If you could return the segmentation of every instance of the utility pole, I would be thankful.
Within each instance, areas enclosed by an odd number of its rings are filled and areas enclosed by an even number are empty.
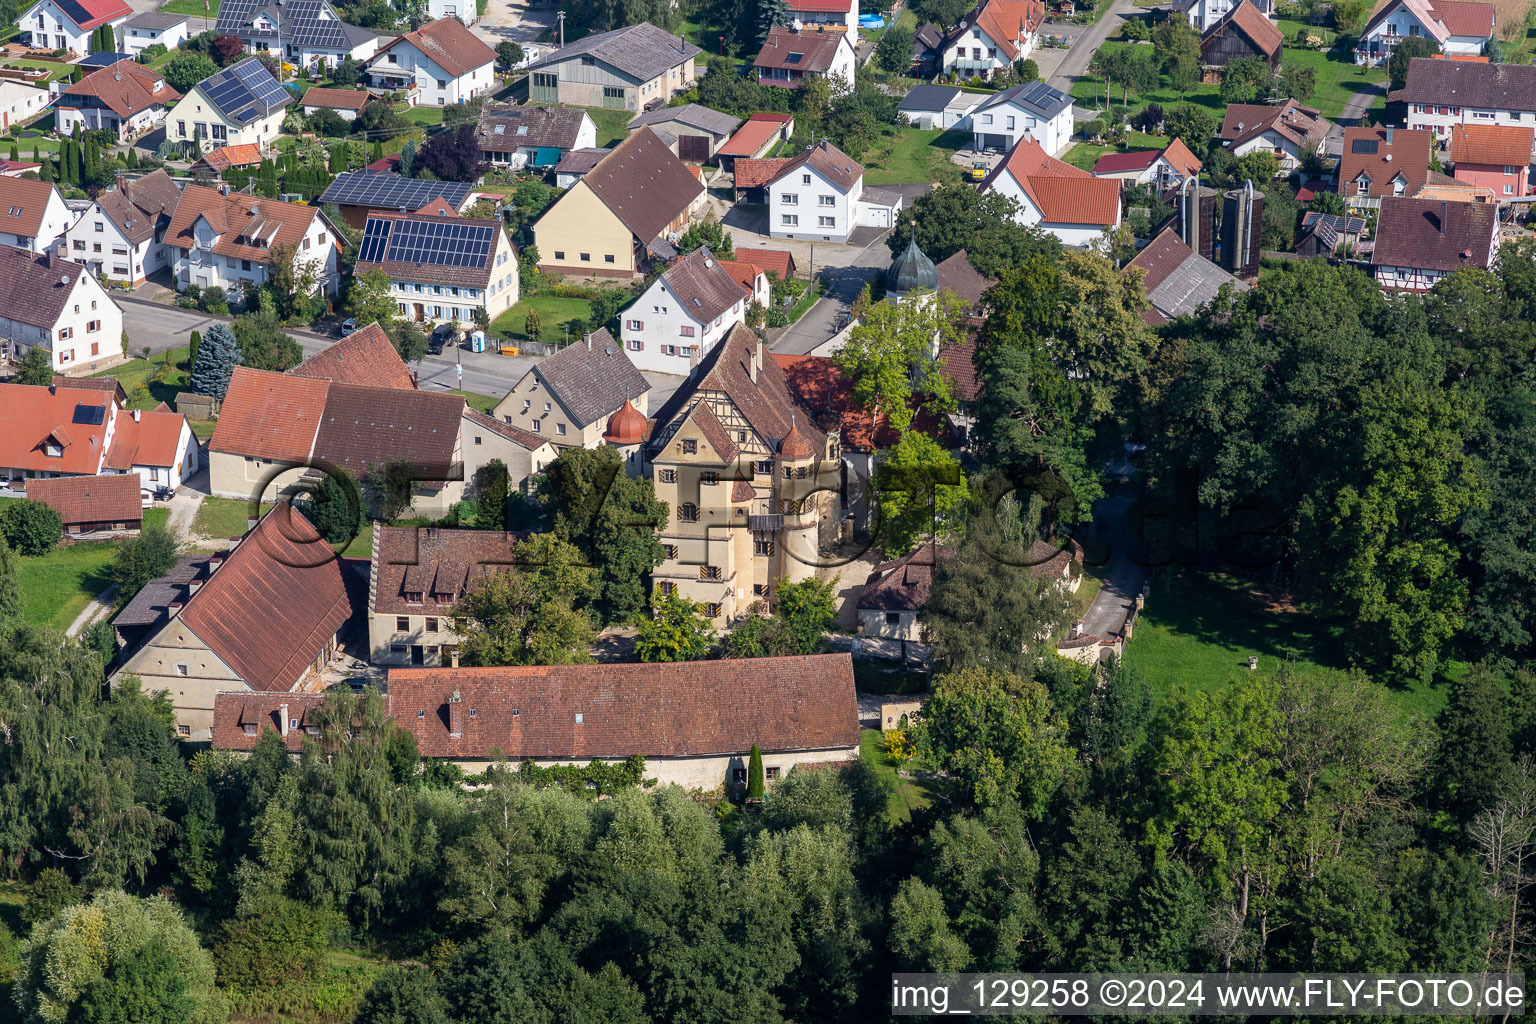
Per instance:
[[[557,13],[557,19],[559,27],[560,39],[560,46],[563,50],[565,46],[564,26],[565,24],[565,12],[562,10]]]

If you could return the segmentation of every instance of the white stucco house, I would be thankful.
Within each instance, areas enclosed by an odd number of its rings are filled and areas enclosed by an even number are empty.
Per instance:
[[[63,91],[55,101],[56,126],[61,134],[72,134],[77,126],[87,131],[111,131],[121,141],[132,139],[163,123],[170,108],[181,98],[181,94],[169,86],[159,72],[127,58],[89,74]]]
[[[158,44],[163,45],[169,50],[178,48],[189,39],[188,28],[189,18],[185,15],[156,11],[136,15],[118,27],[118,44],[121,52],[137,55],[150,46]]]
[[[378,269],[390,277],[390,294],[402,316],[424,323],[455,322],[469,326],[479,308],[492,320],[515,305],[521,295],[516,251],[500,219],[488,220],[460,217],[438,199],[433,203],[443,211],[434,213],[370,212],[365,224],[353,273],[360,276]]]
[[[700,358],[737,324],[744,322],[746,310],[752,298],[708,248],[701,247],[687,254],[665,272],[621,316],[621,340],[636,369],[687,375],[691,366],[695,348]]]
[[[49,351],[53,369],[60,373],[87,373],[122,354],[122,312],[99,281],[85,267],[50,252],[39,254],[0,244],[0,340],[5,355],[17,360],[34,346]]]
[[[295,101],[292,93],[279,84],[256,57],[252,57],[230,65],[192,88],[166,115],[166,139],[190,145],[194,140],[203,151],[227,146],[251,144],[265,152],[279,135],[286,111]]]
[[[217,286],[237,293],[265,282],[271,274],[271,250],[281,245],[295,253],[296,262],[312,266],[316,274],[316,294],[335,294],[340,277],[338,248],[343,236],[319,208],[241,194],[224,195],[216,189],[187,184],[164,236],[176,281],[181,286]]]
[[[1042,82],[1033,82],[1000,91],[976,107],[958,123],[958,129],[971,133],[973,149],[1009,152],[1024,137],[1032,138],[1051,156],[1058,154],[1068,146],[1075,127],[1072,111],[1072,99],[1069,95]]]
[[[1388,61],[1399,44],[1408,38],[1423,37],[1436,43],[1442,53],[1452,56],[1480,56],[1493,36],[1496,25],[1496,11],[1492,3],[1457,0],[1391,0],[1372,17],[1358,37],[1354,50],[1355,64],[1374,65]]]
[[[68,229],[74,218],[54,185],[40,180],[0,176],[0,245],[13,246],[34,253],[43,252]]]
[[[1289,173],[1307,160],[1310,155],[1321,150],[1332,124],[1315,108],[1304,107],[1292,100],[1276,105],[1231,104],[1226,108],[1218,138],[1235,159],[1256,152],[1268,152],[1275,156],[1283,172]]]
[[[126,21],[134,12],[125,0],[41,0],[24,10],[17,20],[17,25],[30,39],[34,47],[42,49],[64,49],[82,55],[91,53],[90,38],[92,31],[105,24],[116,26]]]
[[[1183,11],[1192,26],[1203,33],[1218,22],[1238,4],[1241,0],[1174,0],[1174,11]],[[1251,0],[1262,14],[1269,15],[1272,7],[1271,0]]]
[[[784,159],[767,185],[771,237],[845,242],[858,227],[892,228],[903,203],[902,195],[864,187],[864,168],[832,144],[824,140],[797,156]]]
[[[1389,95],[1389,100],[1404,102],[1408,129],[1431,129],[1439,139],[1448,138],[1454,125],[1531,126],[1536,120],[1536,66],[1415,58],[1410,61],[1408,74],[1403,88]]]
[[[379,38],[370,30],[344,22],[332,5],[324,0],[226,0],[219,7],[215,33],[241,38],[249,53],[264,52],[280,56],[286,61],[311,69],[337,66],[349,57],[359,63],[365,63],[377,52]]]
[[[43,113],[47,108],[51,100],[48,90],[36,88],[15,81],[0,81],[0,129],[7,130],[14,124],[22,123]]]
[[[416,106],[442,106],[465,103],[491,92],[495,83],[495,52],[455,18],[444,18],[397,37],[381,47],[368,66],[368,74],[375,87],[399,90],[416,89]]]
[[[1035,49],[1045,17],[1044,0],[984,0],[944,37],[940,59],[942,71],[967,77],[978,76],[987,77],[1029,56]]]
[[[433,21],[452,17],[467,26],[473,25],[478,19],[478,10],[475,0],[427,0],[426,13],[429,19]]]
[[[787,5],[792,17],[807,26],[826,26],[852,33],[857,31],[860,12],[858,0],[787,0]]]
[[[996,192],[1013,200],[1017,206],[1015,221],[1026,226],[1037,227],[1057,236],[1064,244],[1080,247],[1092,245],[1121,223],[1120,182],[1111,178],[1096,178],[1090,173],[1053,158],[1033,138],[1024,138],[979,186],[982,192]]]
[[[86,265],[91,272],[131,286],[143,283],[148,276],[171,265],[171,250],[164,242],[165,233],[180,201],[181,191],[163,169],[103,192],[79,216],[65,234],[70,258]]]

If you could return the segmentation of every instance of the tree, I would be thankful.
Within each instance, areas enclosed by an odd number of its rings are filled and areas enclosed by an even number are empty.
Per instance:
[[[1236,159],[1233,169],[1234,177],[1237,182],[1250,181],[1254,182],[1256,187],[1263,188],[1281,172],[1281,166],[1278,160],[1271,152],[1264,150],[1256,150]]]
[[[13,381],[17,384],[46,387],[52,384],[54,373],[52,362],[52,354],[45,348],[39,345],[29,346],[19,363],[19,371]]]
[[[295,979],[310,978],[318,973],[323,963],[330,933],[343,923],[335,913],[278,895],[265,895],[241,907],[235,915],[223,921],[219,940],[212,951],[220,983],[247,991],[254,991]]]
[[[185,94],[198,84],[218,71],[219,67],[208,56],[186,49],[182,49],[162,67],[161,73],[168,85],[179,92]]]
[[[1504,699],[1508,682],[1485,664],[1471,666],[1453,685],[1449,700],[1437,721],[1440,743],[1436,758],[1436,792],[1446,807],[1463,820],[1469,820],[1480,810],[1492,805],[1513,763],[1509,710]]]
[[[879,453],[873,484],[879,499],[879,540],[889,558],[898,557],[939,536],[953,532],[957,527],[955,516],[964,506],[968,492],[967,483],[957,460],[930,436],[914,430],[904,433],[896,445]]]
[[[579,664],[591,660],[587,650],[597,631],[584,607],[595,597],[594,571],[585,564],[578,548],[547,534],[539,534],[516,546],[517,568],[487,575],[459,603],[455,611],[455,630],[462,635],[461,658],[469,665]]]
[[[1411,60],[1415,58],[1423,58],[1432,56],[1440,52],[1440,45],[1429,36],[1419,35],[1401,39],[1393,51],[1388,63],[1388,69],[1391,89],[1401,89],[1405,85]]]
[[[947,28],[957,24],[972,7],[967,0],[919,0],[910,7],[920,21],[930,21],[942,28]]]
[[[1272,75],[1270,65],[1261,57],[1241,57],[1229,61],[1221,70],[1220,96],[1224,104],[1260,102],[1267,97]]]
[[[245,57],[245,44],[239,37],[230,35],[220,35],[213,39],[210,48],[210,55],[220,67],[225,67]]]
[[[512,41],[503,41],[495,46],[498,62],[503,70],[510,70],[522,64],[525,58],[525,54],[520,44]]]
[[[342,138],[348,135],[352,129],[352,124],[330,108],[321,107],[307,117],[307,125],[309,130],[327,138]]]
[[[530,341],[538,342],[542,335],[542,325],[540,317],[536,308],[530,304],[524,323],[524,333]]]
[[[338,478],[328,473],[323,477],[318,487],[301,509],[305,517],[329,544],[344,545],[358,535],[364,523],[364,509],[361,495],[355,482],[349,477]]]
[[[391,104],[379,102],[367,103],[352,121],[353,132],[365,139],[387,141],[409,133],[413,130],[412,124],[394,110]],[[414,158],[407,167],[407,147],[413,159],[418,151],[414,141],[408,140],[401,151],[402,172],[411,171],[406,176],[414,176],[417,166]]]
[[[733,238],[718,221],[707,219],[690,224],[680,237],[677,246],[679,253],[685,254],[702,246],[707,247],[716,258],[731,261],[735,259],[734,244]]]
[[[451,1024],[447,1012],[447,1005],[430,970],[424,967],[391,967],[380,973],[363,997],[355,1020],[357,1024]]]
[[[1183,94],[1199,82],[1201,63],[1201,37],[1199,31],[1192,27],[1186,19],[1169,18],[1152,27],[1151,34],[1155,59],[1169,79],[1170,87]]]
[[[376,322],[388,329],[399,315],[397,301],[390,295],[391,287],[389,275],[381,269],[376,268],[354,277],[348,291],[346,307],[348,313],[360,327]]]
[[[38,501],[13,501],[0,508],[0,535],[13,551],[24,556],[40,556],[49,553],[59,542],[62,536],[62,521],[58,512],[50,506]]]
[[[775,657],[812,654],[822,650],[824,632],[836,625],[836,605],[831,583],[812,578],[795,583],[781,578],[774,588],[775,603],[771,616],[761,601],[754,603],[745,619],[723,638],[727,656],[733,658]]]
[[[1304,101],[1311,98],[1316,88],[1316,70],[1312,66],[1296,64],[1287,64],[1282,67],[1280,79],[1280,88],[1283,95],[1289,98]]]
[[[20,621],[22,602],[22,593],[18,577],[18,564],[16,554],[0,530],[0,640],[11,626]]]
[[[415,320],[406,318],[397,318],[384,328],[402,361],[419,363],[427,354],[429,346],[429,339],[424,329]]]
[[[1348,205],[1344,198],[1336,192],[1325,190],[1317,190],[1309,204],[1311,210],[1324,214],[1343,215],[1348,214]]]
[[[748,778],[745,795],[748,804],[761,804],[764,798],[764,771],[761,752],[758,746],[755,742],[749,751]]]
[[[477,138],[476,125],[467,123],[451,130],[445,130],[429,138],[420,148],[416,155],[417,173],[425,169],[441,181],[475,182],[485,173],[486,165]]]
[[[363,66],[349,54],[334,69],[331,74],[332,80],[338,87],[349,88],[356,86],[362,76]]]
[[[867,308],[832,360],[849,384],[854,402],[877,420],[882,416],[897,431],[908,431],[919,409],[940,415],[955,405],[949,376],[944,371],[945,351],[961,344],[965,304],[948,291],[895,304],[888,299]]]
[[[111,574],[113,580],[118,586],[118,600],[127,602],[150,580],[163,576],[173,568],[179,553],[179,541],[162,523],[152,523],[144,526],[140,534],[123,543],[113,562]]]
[[[225,324],[219,323],[210,326],[202,339],[189,381],[192,391],[222,399],[226,393],[234,367],[241,363],[241,353],[233,331]]]
[[[270,289],[264,289],[261,294],[259,310],[236,317],[230,327],[238,345],[240,365],[256,369],[286,371],[303,360],[303,352],[297,342],[283,330],[270,298]],[[204,340],[204,348],[211,340],[218,325],[210,329]]]
[[[1016,62],[1014,66],[1015,76],[1020,83],[1029,83],[1039,80],[1040,76],[1039,69],[1037,62],[1029,57]]]
[[[915,43],[915,32],[910,29],[894,26],[890,26],[883,34],[877,45],[874,59],[878,66],[889,72],[897,73],[909,70],[912,65]]]
[[[417,163],[417,149],[414,140],[407,140],[402,146],[400,153],[400,172],[403,177],[412,178],[416,177]]]
[[[636,653],[642,662],[667,662],[696,660],[707,656],[714,643],[714,629],[698,603],[675,593],[653,595],[652,616],[640,616],[637,622]]]
[[[144,899],[105,889],[88,904],[69,907],[36,928],[21,950],[22,968],[15,996],[24,1020],[39,1024],[69,1021],[108,1022],[150,1020],[179,1024],[223,1021],[228,1011],[214,985],[214,965],[177,909],[160,895]]]
[[[893,260],[904,251],[915,230],[920,249],[937,264],[964,249],[972,265],[985,276],[994,276],[1004,267],[1020,263],[1034,254],[1052,258],[1062,250],[1057,237],[1016,223],[1017,204],[997,191],[981,192],[971,186],[938,186],[916,199],[910,209],[902,209],[888,242]]]

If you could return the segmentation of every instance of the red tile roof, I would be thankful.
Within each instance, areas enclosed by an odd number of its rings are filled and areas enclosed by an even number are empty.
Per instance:
[[[890,425],[888,418],[883,412],[877,418],[858,407],[853,401],[851,384],[830,358],[820,356],[775,354],[771,355],[772,362],[782,370],[787,387],[797,402],[815,414],[817,422],[826,427],[840,429],[841,446],[846,450],[868,452],[895,444],[900,438],[900,431]],[[949,432],[948,424],[924,410],[914,420],[913,429],[937,438],[946,438]],[[950,347],[942,354],[947,363],[956,359],[959,349]]]
[[[358,111],[373,98],[367,90],[355,90],[315,87],[305,91],[300,104],[305,107],[313,106],[333,109]]]
[[[1095,175],[1100,175],[1133,171],[1143,171],[1151,167],[1161,154],[1160,149],[1123,152],[1110,152],[1102,155],[1090,171]]]
[[[1529,165],[1536,136],[1536,130],[1530,127],[1487,125],[1457,124],[1452,127],[1450,155],[1453,162],[1522,167]]]
[[[1400,194],[1415,196],[1423,188],[1428,174],[1433,135],[1432,131],[1385,128],[1370,126],[1357,126],[1346,129],[1338,171],[1338,179],[1341,189],[1351,195],[1357,194],[1357,182],[1364,176],[1369,182],[1367,195],[1379,197]],[[1397,193],[1393,181],[1400,176],[1404,179],[1404,193]]]
[[[1193,175],[1202,169],[1202,163],[1179,137],[1175,137],[1163,151],[1162,155],[1173,168],[1177,172],[1185,176]]]
[[[96,474],[104,464],[107,426],[116,412],[114,397],[108,393],[0,383],[0,467],[66,474]],[[55,458],[44,455],[44,444],[51,436],[62,448],[62,457]],[[103,410],[101,423],[79,422],[93,417],[75,412],[82,408]]]
[[[64,91],[65,96],[94,97],[121,117],[126,118],[157,105],[168,106],[180,99],[181,94],[167,84],[159,73],[132,60],[123,60],[87,75]]]
[[[309,459],[324,410],[329,384],[327,380],[236,367],[221,407],[220,417],[208,447],[212,451],[299,463]]]
[[[759,276],[766,276],[766,270],[754,263],[732,260],[720,260],[719,264],[731,277],[734,281],[750,295],[754,293]]]
[[[497,420],[491,416],[473,409],[466,405],[463,416],[471,422],[516,443],[529,452],[552,443],[548,439],[537,434]]]
[[[864,168],[830,142],[822,140],[810,149],[790,159],[775,172],[772,180],[776,181],[804,165],[816,171],[845,193],[853,189],[864,174]]]
[[[283,245],[297,248],[320,211],[315,207],[241,194],[223,195],[216,189],[190,184],[183,189],[182,198],[165,234],[166,244],[188,251],[196,245],[193,229],[199,218],[206,219],[216,236],[212,249],[218,255],[267,263],[273,246]]]
[[[39,232],[50,198],[56,192],[53,184],[39,180],[0,176],[0,225],[0,229],[16,235],[35,237]],[[17,211],[14,215],[8,212],[13,209]]]
[[[278,691],[291,689],[353,613],[353,598],[343,577],[343,563],[302,515],[295,513],[285,501],[264,516],[202,587],[190,595],[179,619],[253,690]]]
[[[1249,0],[1242,0],[1217,22],[1205,32],[1202,42],[1202,48],[1209,41],[1232,29],[1236,29],[1249,39],[1257,50],[1271,60],[1278,59],[1285,38],[1280,30]]]
[[[949,290],[973,309],[979,305],[986,291],[996,284],[996,280],[985,277],[970,263],[967,250],[961,249],[936,265],[939,290]]]
[[[205,166],[211,173],[218,174],[232,167],[243,167],[260,165],[262,158],[260,148],[257,144],[241,144],[216,148],[204,155],[191,170],[195,171],[200,166]]]
[[[501,531],[388,526],[381,523],[374,526],[371,566],[372,610],[376,613],[399,614],[450,614],[457,601],[487,575],[508,570],[518,563],[515,554],[516,537]],[[405,595],[421,595],[408,602]]]
[[[416,382],[382,327],[375,321],[304,361],[290,371],[293,375],[327,379],[342,383],[409,390],[416,389]]]
[[[761,187],[768,185],[777,175],[779,171],[794,158],[738,158],[734,164],[734,186],[738,189]]]
[[[771,141],[777,137],[791,118],[788,114],[771,116],[758,113],[751,116],[717,151],[717,155],[731,157],[751,157]]]
[[[750,288],[745,290],[707,247],[700,247],[682,257],[661,276],[663,286],[674,295],[682,311],[692,319],[707,325],[738,303],[750,298]]]
[[[1373,265],[1450,272],[1463,267],[1488,268],[1492,262],[1497,226],[1497,209],[1492,203],[1450,202],[1384,196],[1378,216],[1375,246],[1372,258]]]
[[[761,69],[792,69],[820,74],[829,73],[840,48],[849,44],[843,31],[817,31],[807,28],[797,32],[785,26],[772,26],[754,62],[754,67]]]
[[[140,412],[122,412],[117,416],[115,434],[108,452],[106,467],[125,472],[135,467],[175,467],[181,464],[184,451],[182,440],[187,419],[181,414],[169,411],[152,410]]]
[[[919,611],[925,607],[930,595],[935,571],[944,554],[933,541],[899,559],[879,565],[868,577],[857,602],[857,609],[887,611]]]
[[[851,10],[851,0],[789,0],[788,4],[789,10],[796,11],[822,13],[830,13],[835,12],[846,13]]]
[[[703,194],[704,187],[687,166],[671,152],[650,127],[642,126],[617,145],[582,181],[645,246],[653,241]]]
[[[781,281],[792,278],[796,264],[792,255],[789,251],[768,249],[753,249],[748,253],[736,253],[740,256],[750,255],[751,262],[769,272],[775,273]]]
[[[134,13],[126,0],[61,0],[59,5],[77,25],[80,29],[90,29],[116,20],[130,17]]]
[[[1044,223],[1064,224],[1111,225],[1118,219],[1120,203],[1120,186],[1117,180],[1094,178],[1092,174],[1049,156],[1033,138],[1026,135],[1022,137],[1005,159],[998,164],[980,186],[983,191],[989,189],[1000,176],[1006,174],[1012,177],[1032,203],[1040,210]]]
[[[1044,21],[1045,15],[1044,4],[1039,0],[991,0],[984,3],[975,13],[973,24],[981,28],[1007,58],[1011,61],[1021,55],[1018,43],[1037,32]]]
[[[28,498],[50,506],[58,512],[65,526],[106,522],[124,522],[136,525],[142,521],[141,477],[131,474],[102,476],[78,476],[50,479],[29,480],[27,491]]]
[[[1485,39],[1492,37],[1496,23],[1496,7],[1493,3],[1471,2],[1464,0],[1437,0],[1433,5],[1434,13],[1445,26],[1450,35],[1477,37]]]
[[[495,61],[495,52],[456,18],[448,17],[430,23],[417,30],[405,33],[379,48],[378,55],[385,54],[403,41],[412,43],[416,48],[450,75],[456,78]]]
[[[126,405],[127,395],[119,379],[114,377],[71,377],[56,375],[53,379],[53,386],[56,390],[60,388],[103,392],[114,396],[120,405]]]

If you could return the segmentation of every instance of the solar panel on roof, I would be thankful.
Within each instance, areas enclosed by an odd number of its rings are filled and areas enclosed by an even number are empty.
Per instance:
[[[1367,154],[1376,154],[1378,151],[1378,140],[1374,139],[1357,139],[1352,140],[1351,149],[1352,153]]]
[[[101,425],[104,421],[105,407],[96,405],[77,404],[73,413],[72,422],[76,424],[93,425]]]

